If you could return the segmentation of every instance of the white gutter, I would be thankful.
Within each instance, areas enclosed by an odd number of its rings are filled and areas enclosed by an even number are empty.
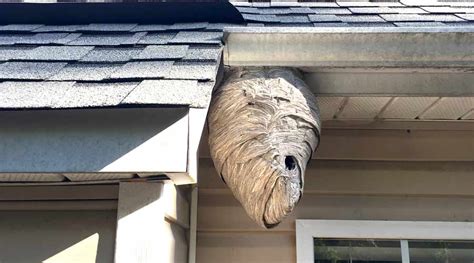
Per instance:
[[[226,28],[225,33],[225,64],[232,66],[280,66],[303,67],[420,67],[428,66],[441,67],[458,67],[473,66],[474,58],[474,27],[452,27],[426,28],[422,27],[410,28],[384,27],[362,28],[303,28],[269,27],[246,27]]]
[[[416,95],[474,96],[474,75],[472,70],[474,66],[474,27],[462,27],[448,26],[446,27],[372,27],[360,28],[356,27],[336,28],[278,27],[234,27],[225,29],[224,63],[229,66],[274,66],[297,67],[304,70],[307,83],[317,94],[341,95],[356,94],[391,95]],[[386,74],[380,82],[381,71]],[[350,77],[348,72],[357,74]],[[395,80],[403,80],[401,85]],[[380,79],[374,82],[374,77]],[[392,80],[383,82],[386,78]]]

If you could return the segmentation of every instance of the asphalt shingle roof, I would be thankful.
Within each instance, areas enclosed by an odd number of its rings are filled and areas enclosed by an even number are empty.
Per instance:
[[[332,26],[336,27],[383,26],[395,26],[400,27],[407,26],[428,26],[427,22],[442,22],[429,25],[432,26],[452,26],[453,24],[467,22],[473,20],[474,10],[474,2],[452,2],[420,1],[405,0],[398,2],[375,2],[357,1],[329,2],[295,2],[291,3],[287,2],[234,2],[234,4],[243,15],[244,19],[249,23],[261,23],[261,26],[271,27],[278,26],[287,26],[288,23],[300,23],[298,26],[319,27],[325,27]],[[405,22],[412,22],[412,24],[402,24]],[[471,25],[469,23],[462,26]]]
[[[111,24],[70,25],[8,25],[0,26],[0,108],[72,108],[117,106],[129,104],[176,105],[188,105],[192,107],[207,107],[221,61],[223,28],[223,24],[208,28],[209,22],[199,23],[164,25]]]
[[[117,106],[129,104],[184,105],[195,107],[207,107],[221,61],[223,31],[225,27],[237,26],[260,27],[407,27],[474,26],[474,2],[441,2],[410,0],[398,2],[238,2],[234,3],[245,19],[245,25],[206,22],[149,25],[133,24],[44,25],[28,24],[0,25],[0,108],[63,108]]]

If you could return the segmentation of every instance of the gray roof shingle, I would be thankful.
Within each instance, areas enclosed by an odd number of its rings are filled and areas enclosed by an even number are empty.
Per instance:
[[[348,27],[349,25],[348,23],[344,23],[335,21],[333,22],[322,22],[314,23],[312,24],[316,27]]]
[[[83,35],[68,44],[72,45],[79,45],[102,46],[106,46],[129,45],[133,45],[137,43],[144,34],[142,33],[125,33],[121,34],[102,34],[104,35],[96,34]]]
[[[451,14],[454,13],[474,13],[474,8],[472,7],[457,7],[437,6],[425,6],[421,8],[431,13]]]
[[[371,22],[384,22],[386,21],[379,16],[373,15],[339,15],[341,16],[337,16],[341,19],[342,22],[353,23],[357,23],[366,22],[364,23]]]
[[[258,14],[243,14],[243,18],[247,21],[262,22],[275,22],[275,23],[280,21],[278,17],[276,15]]]
[[[114,47],[93,47],[92,46],[93,50],[79,60],[85,62],[101,62],[105,63],[116,62],[126,62],[130,61],[133,57],[137,56],[143,49],[142,47],[124,47],[120,48]]]
[[[379,22],[354,22],[349,24],[351,25],[349,26],[356,27],[395,27],[395,25],[391,23]]]
[[[53,75],[58,72],[67,65],[67,63],[57,62],[7,62],[0,65],[0,79],[11,80],[15,79],[20,80],[42,80],[47,79]]]
[[[68,81],[46,81],[42,82],[6,82],[0,83],[0,108],[71,108],[94,107],[116,106],[120,104],[127,96],[139,83],[134,82],[118,83],[79,83]]]
[[[22,31],[30,31],[38,28],[42,26],[43,25],[33,24],[10,24],[12,25],[8,25],[0,26],[0,32],[9,31],[13,31],[17,32]]]
[[[81,28],[85,26],[86,25],[43,25],[31,31],[34,32],[42,33],[55,32],[75,32],[79,30]]]
[[[396,6],[394,7],[400,6],[404,6],[400,3],[396,2],[388,2],[390,1],[382,2],[383,1],[378,2],[358,1],[338,1],[337,4],[342,7],[379,7]]]
[[[124,82],[122,83],[76,83],[71,87],[68,88],[61,100],[57,101],[54,105],[55,108],[71,108],[94,107],[118,106],[126,97],[139,83],[135,82]]]
[[[21,38],[17,40],[16,44],[53,44],[68,36],[68,33],[40,33],[27,37]]]
[[[279,18],[281,23],[308,23],[309,21],[309,20],[308,16],[280,16]]]
[[[76,64],[70,64],[63,68],[56,74],[49,78],[50,80],[69,81],[67,80],[86,81],[101,81],[108,78],[113,73],[120,68],[121,64],[115,64],[111,63],[103,64],[87,64],[80,63]]]
[[[176,36],[177,33],[173,32],[168,32],[164,33],[149,33],[144,36],[139,40],[138,44],[152,45],[155,44],[166,44],[172,39]]]
[[[198,81],[194,80],[147,80],[140,83],[123,101],[124,104],[159,104],[182,105],[195,105],[200,106],[206,103],[202,101],[203,95],[196,93]]]
[[[466,20],[470,21],[474,21],[474,14],[470,13],[472,14],[457,14],[457,16]]]
[[[79,31],[92,32],[128,32],[130,31],[138,25],[136,24],[90,24],[78,28],[77,30]]]
[[[434,27],[445,26],[447,25],[441,22],[396,22],[394,23],[396,26],[403,27]]]
[[[181,31],[168,43],[183,44],[221,44],[222,42],[223,32],[211,32],[189,31]]]
[[[75,82],[4,82],[0,84],[0,108],[53,108],[65,94],[68,88],[73,86]]]
[[[41,46],[30,50],[20,57],[23,60],[61,61],[74,61],[79,60],[93,49],[93,47],[81,46],[77,47],[69,46]]]
[[[190,61],[217,61],[221,55],[222,48],[218,47],[212,48],[213,47],[201,46],[197,46],[193,47],[190,47],[187,51],[186,55],[183,58],[183,60]]]
[[[136,59],[145,60],[168,59],[179,59],[183,58],[186,54],[188,49],[188,45],[148,45],[142,52],[135,56]]]
[[[25,44],[63,44],[67,43],[71,36],[67,33],[49,33],[27,34],[8,34],[0,34],[0,45]]]
[[[315,14],[352,14],[349,9],[345,8],[312,8]]]
[[[380,16],[384,19],[388,21],[395,22],[415,22],[424,21],[453,22],[457,22],[464,21],[464,20],[460,18],[453,15],[432,15],[406,14],[381,14]]]
[[[197,30],[204,29],[207,27],[209,23],[207,22],[202,22],[200,23],[176,23],[168,27],[170,28],[167,29],[172,30],[180,31],[185,30]]]
[[[148,24],[146,25],[139,25],[130,30],[132,32],[152,32],[161,31],[165,31],[169,30],[170,26],[171,25],[155,24]]]
[[[19,59],[24,58],[28,52],[34,48],[35,47],[27,47],[7,46],[0,46],[0,61],[18,60]]]
[[[205,63],[199,63],[183,62],[181,63],[175,63],[168,74],[167,77],[174,79],[187,79],[210,80],[215,80],[217,72],[216,73],[217,68],[215,63],[203,62]]]
[[[223,24],[202,23],[182,23],[170,25],[102,24],[78,25],[8,25],[0,27],[0,88],[2,92],[0,99],[0,108],[65,108],[115,106],[123,104],[128,94],[134,94],[127,100],[127,104],[141,103],[191,105],[205,107],[210,97],[222,50]],[[146,85],[134,90],[140,83],[159,79],[157,89],[152,92],[147,90]],[[198,85],[197,80],[212,84],[206,86]],[[148,93],[154,96],[140,99]],[[181,92],[187,92],[183,96],[179,96]]]
[[[334,23],[333,27],[359,27],[364,25],[360,23],[368,23],[367,26],[409,26],[409,24],[395,24],[401,22],[428,22],[461,23],[473,18],[469,15],[474,12],[474,2],[469,3],[445,2],[434,5],[432,1],[427,2],[407,0],[407,3],[395,2],[347,1],[334,3],[280,2],[270,2],[268,7],[254,3],[240,2],[234,2],[248,23],[248,26],[256,26],[249,23],[257,22],[269,27],[282,26],[303,26],[326,27],[332,25],[327,23]],[[308,26],[306,17],[315,24]]]
[[[355,14],[395,14],[399,13],[404,14],[418,14],[429,13],[421,8],[393,7],[352,7],[354,8],[349,8],[350,11]]]
[[[172,65],[173,65],[173,61],[142,61],[140,62],[130,62],[124,65],[116,71],[110,76],[113,79],[142,79],[153,78],[151,79],[159,78],[163,78],[168,75]]]
[[[309,15],[309,20],[312,22],[340,22],[341,20],[342,19],[338,16],[331,14],[327,14],[325,15]]]

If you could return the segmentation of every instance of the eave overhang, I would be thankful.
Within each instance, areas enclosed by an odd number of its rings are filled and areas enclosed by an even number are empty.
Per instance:
[[[370,95],[439,96],[474,96],[474,77],[472,73],[474,62],[474,27],[450,26],[448,27],[367,27],[363,28],[353,27],[329,28],[287,27],[241,27],[225,28],[225,38],[224,63],[229,66],[271,66],[300,68],[305,74],[305,80],[316,94],[341,95],[366,94]],[[385,78],[392,81],[384,81],[383,85],[374,85],[383,73]],[[446,88],[449,83],[450,89]]]
[[[299,67],[435,67],[472,67],[474,60],[473,50],[474,46],[474,27],[449,26],[451,27],[370,27],[360,28],[356,27],[324,28],[294,27],[239,27],[225,28],[225,63],[231,66],[276,66]]]
[[[0,142],[0,183],[7,184],[24,183],[28,182],[45,184],[84,183],[112,182],[120,180],[156,180],[171,179],[176,185],[197,183],[197,152],[207,112],[206,108],[182,107],[152,107],[128,108],[39,110],[0,111],[0,132],[2,136]]]

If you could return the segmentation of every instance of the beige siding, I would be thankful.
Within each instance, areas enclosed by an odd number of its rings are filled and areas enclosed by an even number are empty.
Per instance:
[[[106,211],[0,211],[0,263],[62,262],[107,263],[113,262],[116,218],[116,210]]]
[[[217,176],[209,159],[201,159],[200,172],[198,220],[198,239],[197,262],[296,262],[295,235],[295,219],[332,219],[450,221],[474,221],[474,162],[382,161],[347,161],[313,160],[306,174],[305,193],[295,212],[277,227],[271,230],[264,230],[260,228],[249,219],[241,207]]]
[[[113,263],[114,259],[117,218],[117,208],[119,189],[118,185],[75,185],[70,186],[0,186],[0,263],[29,263],[33,262],[56,263]],[[143,236],[144,239],[154,239],[160,244],[151,249],[159,252],[159,262],[186,263],[188,256],[189,214],[188,187],[177,187],[169,182],[165,182],[162,191],[157,193],[160,199],[160,209],[161,213],[159,218],[148,218],[151,225]],[[132,232],[137,230],[140,226],[133,226]],[[160,231],[156,235],[152,231]],[[151,183],[156,186],[160,183]]]
[[[207,262],[211,263],[216,262],[224,262],[228,263],[241,262],[257,263],[268,262],[294,262],[296,257],[295,242],[295,237],[293,233],[282,233],[278,232],[262,233],[253,233],[239,232],[225,233],[199,232],[198,239],[197,262]]]
[[[188,210],[189,205],[181,189],[169,182],[160,183],[140,182],[121,182],[119,188],[119,199],[117,217],[118,218],[115,245],[115,263],[121,263],[138,262],[136,263],[156,262],[185,263],[187,260],[187,252],[186,229],[189,221]]]
[[[444,129],[439,127],[437,130],[403,129],[369,129],[360,127],[360,129],[346,129],[342,128],[326,129],[323,122],[323,127],[321,141],[317,151],[313,158],[328,160],[363,160],[386,161],[474,161],[474,131],[466,124],[468,130],[449,130],[453,124],[445,124]],[[210,155],[207,143],[207,138],[203,138],[199,156],[208,158]],[[385,123],[383,122],[373,122],[376,123]],[[339,121],[341,124],[345,121]]]

